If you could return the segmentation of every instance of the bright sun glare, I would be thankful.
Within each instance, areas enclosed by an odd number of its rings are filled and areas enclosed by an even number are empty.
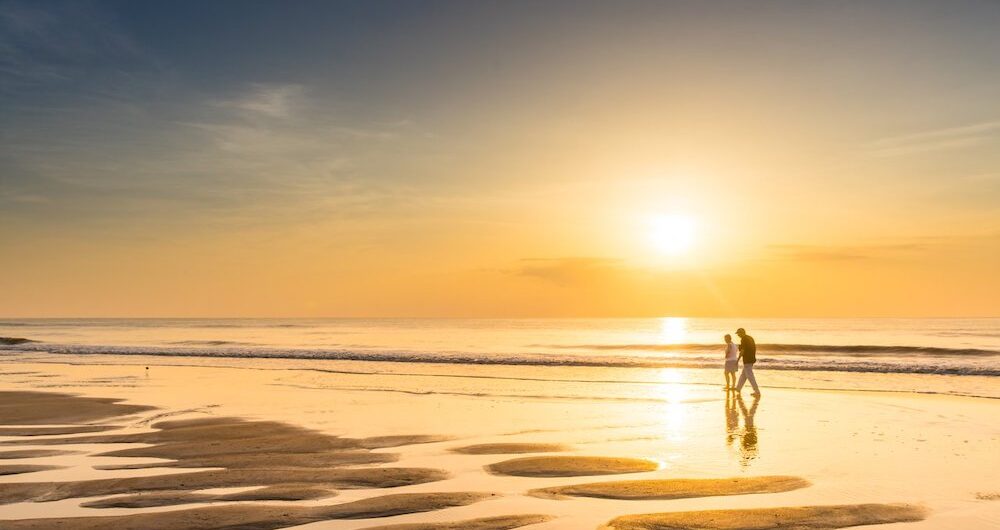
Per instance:
[[[672,214],[674,215],[656,215],[651,218],[649,224],[649,239],[652,246],[661,253],[671,255],[679,255],[687,253],[695,243],[695,224],[694,219],[686,215]]]

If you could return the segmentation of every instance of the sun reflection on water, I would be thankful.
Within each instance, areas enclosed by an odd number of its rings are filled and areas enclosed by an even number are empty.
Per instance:
[[[683,344],[686,340],[688,332],[688,319],[681,317],[666,317],[660,319],[661,330],[659,339],[662,344]]]
[[[664,438],[673,441],[682,441],[686,440],[685,427],[688,421],[689,407],[688,400],[690,396],[690,387],[687,383],[687,375],[680,370],[668,368],[659,371],[658,378],[662,382],[657,391],[659,395],[665,402],[661,409],[663,421]]]

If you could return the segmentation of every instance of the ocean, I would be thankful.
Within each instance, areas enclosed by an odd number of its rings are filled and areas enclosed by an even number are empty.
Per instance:
[[[213,358],[270,358],[482,365],[567,366],[666,368],[711,368],[719,366],[723,348],[723,335],[743,326],[758,341],[758,369],[790,371],[927,374],[1000,377],[1000,319],[730,319],[669,317],[622,319],[13,319],[0,320],[0,356],[5,352],[39,352],[75,355],[103,354]]]

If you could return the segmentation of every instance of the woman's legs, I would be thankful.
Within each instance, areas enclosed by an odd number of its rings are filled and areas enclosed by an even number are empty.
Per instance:
[[[728,389],[735,389],[736,385],[736,371],[732,368],[730,360],[725,362],[724,372],[726,384],[725,387]]]

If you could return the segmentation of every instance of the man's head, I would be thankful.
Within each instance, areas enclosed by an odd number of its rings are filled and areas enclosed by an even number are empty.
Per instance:
[[[744,329],[745,328],[739,328],[736,332],[737,336],[738,336],[742,338],[747,335]]]
[[[726,334],[724,337],[724,339],[726,343],[730,343],[732,342],[732,338],[730,334]]]

